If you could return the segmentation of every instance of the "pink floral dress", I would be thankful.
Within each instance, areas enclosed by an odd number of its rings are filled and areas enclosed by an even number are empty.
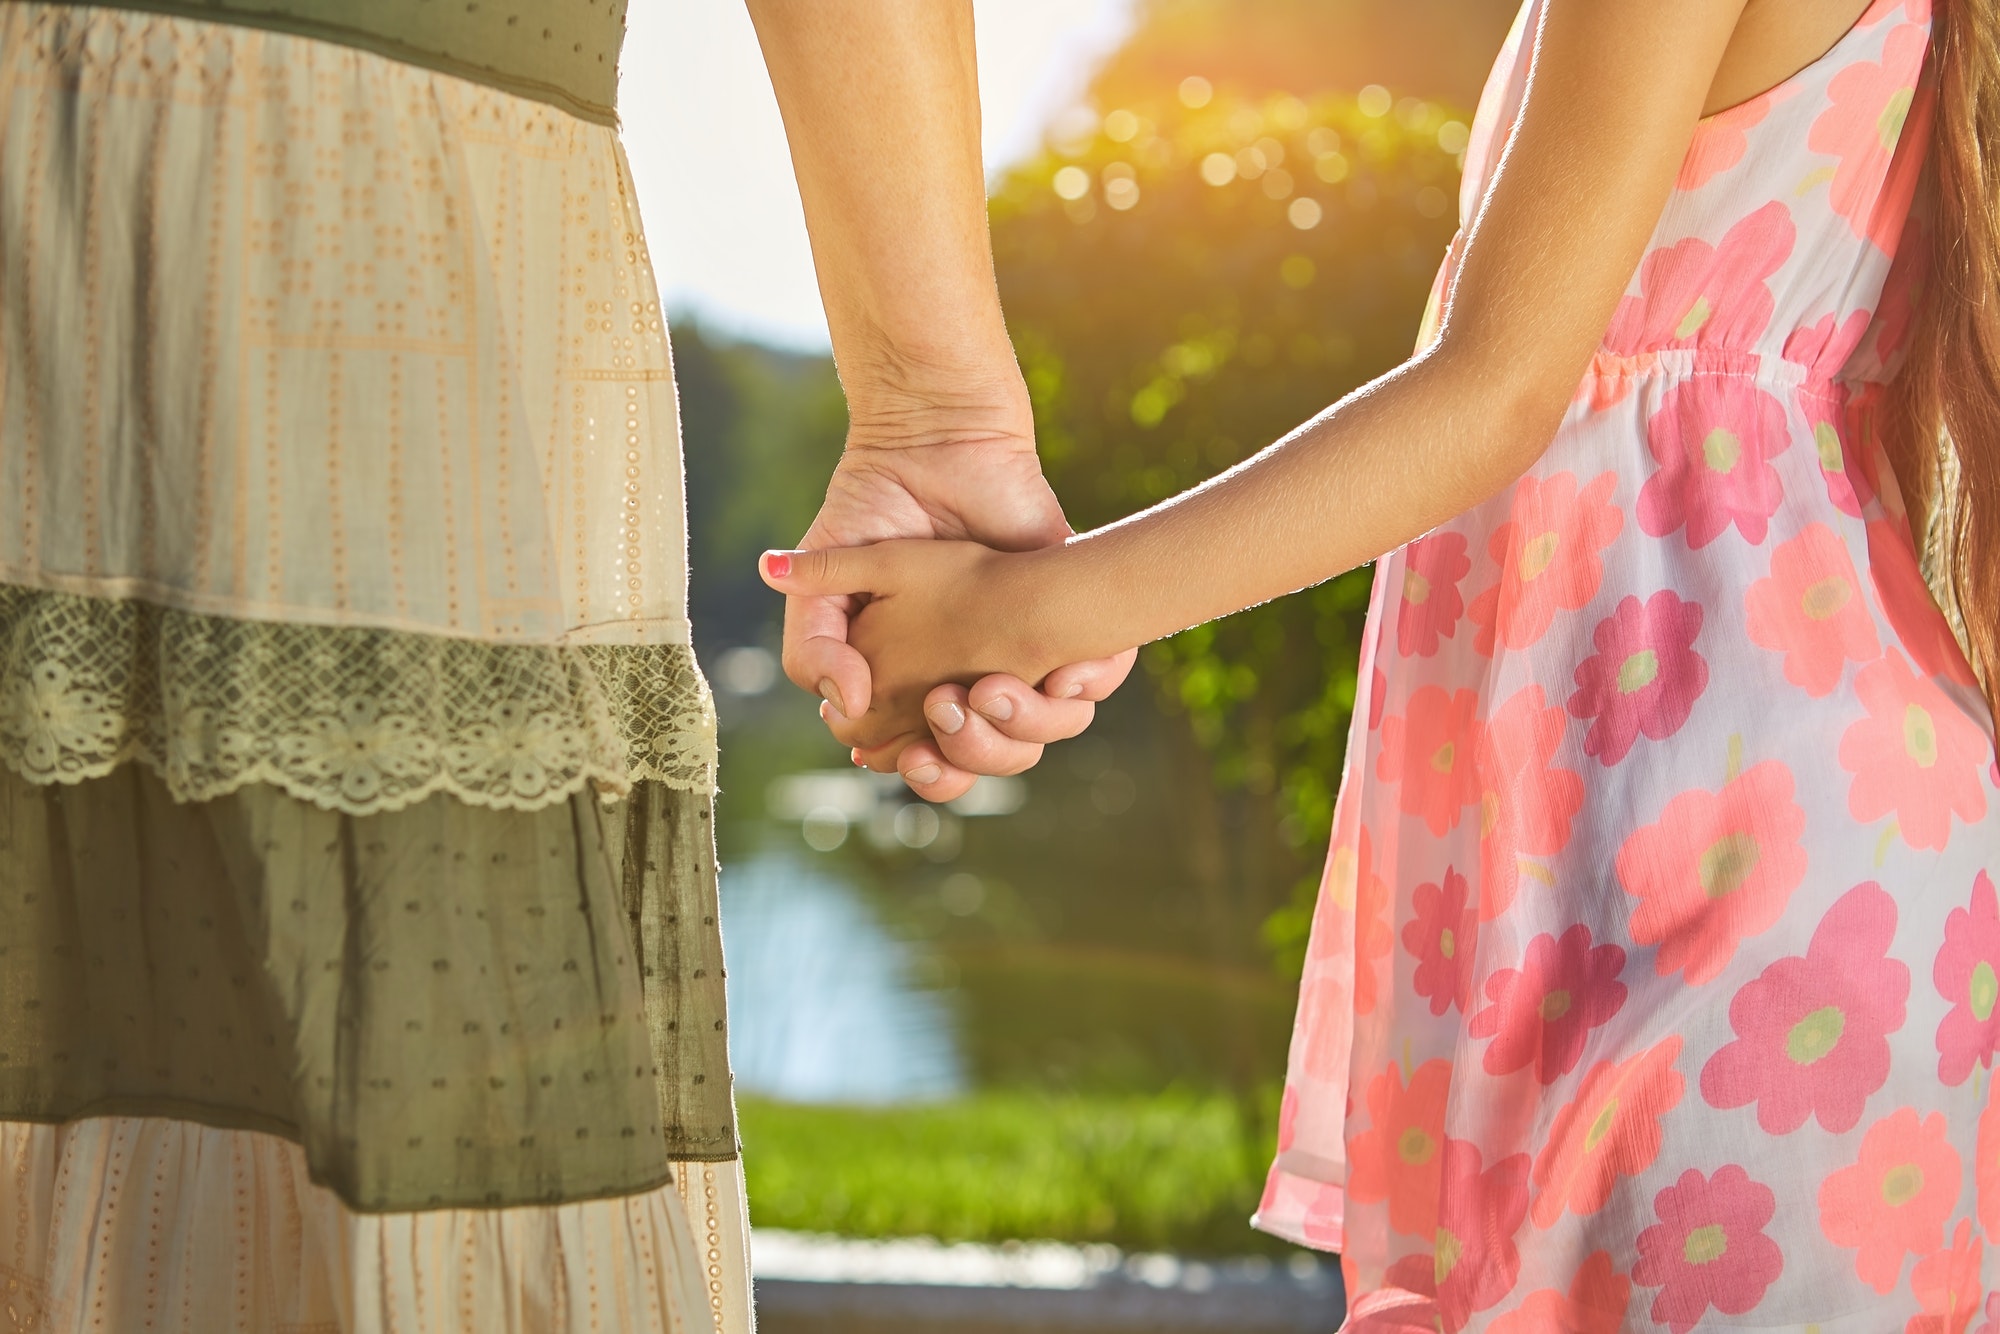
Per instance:
[[[1727,1329],[1869,1334],[2000,1330],[1986,1247],[2000,1239],[2000,1113],[1986,1111],[2000,1024],[2000,786],[1987,707],[1927,585],[1874,424],[1909,329],[1921,223],[1910,214],[1930,134],[1929,0],[1879,0],[1823,58],[1762,97],[1702,122],[1658,229],[1571,410],[1544,457],[1511,488],[1378,564],[1347,767],[1293,1041],[1278,1153],[1257,1225],[1344,1256],[1353,1330],[1570,1334]],[[1540,0],[1531,0],[1484,96],[1467,163],[1465,201],[1478,200],[1521,100]]]

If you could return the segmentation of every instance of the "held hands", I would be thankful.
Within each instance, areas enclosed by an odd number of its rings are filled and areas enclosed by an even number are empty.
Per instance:
[[[895,705],[885,709],[867,659],[850,640],[850,616],[864,608],[856,596],[826,596],[774,581],[787,594],[784,665],[791,681],[823,697],[822,715],[837,738],[855,748],[857,761],[881,771],[900,771],[919,796],[947,801],[969,789],[978,774],[1019,774],[1038,762],[1045,744],[1080,734],[1094,718],[1094,705],[1122,684],[1135,655],[1057,666],[1036,689],[1015,675],[963,676],[964,668],[931,677],[913,702],[911,682],[898,682]],[[826,502],[800,545],[822,551],[906,538],[964,539],[1013,552],[1059,543],[1071,532],[1041,472],[1025,410],[998,413],[906,399],[893,411],[856,410],[850,442],[829,484]]]
[[[1030,595],[1033,553],[1004,553],[970,541],[893,540],[866,546],[766,553],[759,566],[766,583],[793,599],[831,599],[850,609],[845,646],[865,662],[870,690],[866,712],[851,718],[821,706],[833,732],[872,767],[888,769],[944,721],[946,736],[966,726],[965,708],[1019,707],[1021,694],[1040,699],[1049,716],[1061,721],[1067,708],[1080,723],[1087,723],[1092,705],[1079,696],[1051,699],[1036,694],[1030,683],[1043,682],[1065,656],[1037,622]],[[947,710],[958,710],[959,719],[939,719]]]

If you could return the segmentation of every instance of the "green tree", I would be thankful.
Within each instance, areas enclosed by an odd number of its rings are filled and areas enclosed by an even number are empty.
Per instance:
[[[1315,89],[1357,89],[1369,84],[1385,85],[1399,92],[1470,107],[1478,96],[1494,56],[1519,6],[1508,0],[1145,0],[1139,24],[1131,39],[1107,61],[1094,82],[1093,99],[1098,106],[1119,106],[1175,86],[1190,74],[1252,94]]]
[[[842,448],[847,422],[844,401],[830,357],[794,353],[716,337],[693,320],[675,321],[672,337],[686,465],[691,559],[691,613],[698,647],[707,659],[728,646],[775,641],[782,604],[758,579],[755,563],[761,550],[795,543],[811,521]]]
[[[1075,523],[1092,526],[1165,498],[1231,465],[1409,354],[1433,274],[1450,238],[1465,123],[1436,104],[1381,95],[1249,98],[1191,83],[1180,94],[1110,110],[1091,133],[1053,147],[1000,182],[991,209],[1003,300],[1032,395],[1045,464]],[[1174,793],[1189,868],[1210,896],[1215,929],[1252,951],[1259,931],[1288,971],[1298,967],[1355,693],[1355,660],[1370,575],[1364,570],[1152,646],[1141,659],[1176,735]]]

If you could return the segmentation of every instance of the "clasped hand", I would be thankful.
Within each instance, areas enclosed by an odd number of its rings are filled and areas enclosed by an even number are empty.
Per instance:
[[[759,566],[768,584],[787,594],[784,667],[793,683],[822,696],[821,717],[859,763],[882,772],[899,772],[921,797],[942,802],[963,794],[980,774],[1017,774],[1039,762],[1045,744],[1079,735],[1094,718],[1095,704],[1117,689],[1131,668],[1134,652],[1086,662],[1042,664],[1032,650],[1031,626],[983,600],[1025,586],[999,579],[1007,555],[1060,544],[1071,532],[1041,472],[1027,430],[957,431],[937,441],[892,448],[849,448],[837,467],[823,508],[796,553],[771,553]],[[902,578],[895,591],[863,585],[893,576]],[[772,557],[786,559],[781,575]],[[996,637],[981,643],[982,628]]]

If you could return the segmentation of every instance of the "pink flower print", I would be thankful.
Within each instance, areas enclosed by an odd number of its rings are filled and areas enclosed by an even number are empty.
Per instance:
[[[1284,1088],[1281,1104],[1277,1140],[1278,1148],[1281,1153],[1289,1149],[1295,1141],[1297,1116],[1299,1107],[1299,1094],[1296,1087],[1288,1083]]]
[[[1784,359],[1805,369],[1817,380],[1830,380],[1844,367],[1868,330],[1872,317],[1868,310],[1856,310],[1843,323],[1830,313],[1813,325],[1800,328],[1788,336],[1781,352]]]
[[[1657,823],[1640,828],[1628,837],[1616,856],[1616,873],[1626,892],[1640,900],[1629,921],[1633,941],[1658,948],[1654,966],[1661,977],[1683,969],[1689,984],[1705,983],[1719,974],[1744,939],[1765,930],[1777,920],[1804,875],[1807,859],[1801,841],[1806,815],[1793,798],[1794,784],[1790,771],[1780,761],[1765,761],[1748,769],[1715,793],[1693,788],[1670,799]]]
[[[1610,1253],[1598,1250],[1587,1256],[1578,1270],[1566,1295],[1551,1288],[1532,1292],[1522,1305],[1493,1322],[1489,1334],[1619,1334],[1624,1329],[1631,1288],[1630,1280],[1616,1272]]]
[[[1593,632],[1597,654],[1580,664],[1573,675],[1578,688],[1567,704],[1571,715],[1595,720],[1584,738],[1583,749],[1607,767],[1625,758],[1639,734],[1660,741],[1680,730],[1708,681],[1707,663],[1691,648],[1704,620],[1701,606],[1662,589],[1643,604],[1636,596],[1626,596]]]
[[[1893,648],[1857,672],[1854,691],[1869,715],[1847,727],[1837,752],[1841,766],[1854,775],[1849,794],[1849,810],[1855,819],[1867,824],[1893,813],[1903,841],[1913,848],[1938,851],[1946,848],[1953,815],[1969,825],[1985,816],[1986,801],[1983,778],[1992,750],[1983,728],[1931,681],[1916,675]]]
[[[1658,1157],[1662,1141],[1661,1119],[1680,1102],[1685,1082],[1675,1067],[1682,1044],[1680,1036],[1672,1036],[1622,1062],[1600,1061],[1587,1070],[1574,1100],[1558,1110],[1532,1174],[1538,1190],[1531,1212],[1537,1227],[1551,1228],[1566,1210],[1584,1218],[1602,1209],[1618,1179],[1643,1173]]]
[[[1612,500],[1617,474],[1605,471],[1580,490],[1574,473],[1560,472],[1544,480],[1525,475],[1515,486],[1508,520],[1497,527],[1488,541],[1488,553],[1500,568],[1500,581],[1474,598],[1469,613],[1479,629],[1474,648],[1490,656],[1497,644],[1513,650],[1527,647],[1540,640],[1559,612],[1579,610],[1595,596],[1602,579],[1601,553],[1616,537],[1623,526],[1623,513]]]
[[[1659,358],[1657,353],[1645,352],[1622,355],[1599,348],[1572,398],[1572,403],[1585,405],[1590,413],[1602,413],[1624,401],[1636,386],[1656,368]]]
[[[1316,901],[1313,928],[1309,937],[1308,954],[1312,960],[1324,960],[1346,953],[1351,947],[1353,939],[1349,927],[1361,880],[1376,876],[1367,826],[1360,826],[1349,835],[1337,829],[1322,877],[1321,891]]]
[[[1961,1186],[1961,1164],[1948,1136],[1945,1115],[1936,1111],[1921,1120],[1917,1111],[1906,1106],[1876,1121],[1864,1135],[1857,1162],[1826,1177],[1817,1195],[1822,1233],[1836,1246],[1856,1250],[1856,1275],[1878,1293],[1887,1294],[1897,1285],[1906,1255],[1926,1256],[1941,1248],[1945,1223],[1956,1206]]]
[[[1386,704],[1387,682],[1386,674],[1378,667],[1372,670],[1369,712],[1369,727],[1371,731],[1379,729],[1383,718]]]
[[[1514,693],[1488,721],[1478,765],[1481,785],[1481,919],[1492,920],[1515,899],[1523,856],[1552,857],[1568,845],[1573,821],[1583,802],[1583,782],[1575,771],[1551,766],[1567,725],[1563,708],[1546,704],[1541,685],[1529,685]]]
[[[1349,1138],[1347,1192],[1355,1203],[1369,1204],[1387,1201],[1390,1227],[1406,1235],[1429,1237],[1438,1225],[1440,1188],[1444,1166],[1444,1119],[1452,1072],[1451,1063],[1438,1058],[1419,1065],[1406,1088],[1400,1067],[1392,1065],[1368,1082],[1366,1097],[1370,1128]]]
[[[1701,549],[1733,525],[1751,545],[1761,544],[1783,497],[1779,475],[1769,461],[1789,447],[1790,437],[1783,405],[1749,378],[1706,374],[1675,383],[1648,424],[1648,447],[1659,466],[1640,489],[1635,513],[1642,530],[1659,538],[1685,527],[1689,548]]]
[[[1977,1215],[1982,1231],[1989,1237],[2000,1237],[2000,1099],[1989,1098],[1978,1122],[1974,1169]]]
[[[1933,982],[1940,995],[1953,1006],[1937,1027],[1936,1044],[1939,1054],[1939,1080],[1954,1088],[1964,1083],[1975,1064],[1990,1070],[1996,1050],[2000,1050],[2000,1014],[1996,1014],[1996,1000],[2000,1000],[2000,902],[1996,902],[1995,885],[1984,869],[1976,877],[1969,907],[1952,909],[1945,922],[1945,940],[1933,963]]]
[[[1392,1309],[1399,1324],[1408,1329],[1411,1319],[1422,1321],[1414,1327],[1428,1331],[1438,1329],[1435,1299],[1437,1261],[1434,1249],[1405,1255],[1389,1265],[1383,1276],[1384,1287],[1399,1293],[1413,1294],[1426,1300],[1420,1303],[1405,1303],[1399,1299]],[[1349,1283],[1346,1292],[1370,1291],[1366,1284]],[[1351,1263],[1347,1256],[1342,1256],[1343,1278],[1346,1282]],[[1358,1319],[1352,1321],[1356,1331],[1365,1330],[1366,1325]]]
[[[1458,585],[1471,568],[1465,534],[1442,530],[1412,544],[1406,552],[1403,567],[1402,593],[1397,616],[1397,645],[1401,656],[1431,657],[1439,650],[1441,638],[1451,638],[1465,606]]]
[[[1715,177],[1737,165],[1748,152],[1748,132],[1764,120],[1773,106],[1797,93],[1796,85],[1788,83],[1702,120],[1697,126],[1676,182],[1676,189],[1685,192],[1697,191]]]
[[[1442,1206],[1433,1251],[1437,1305],[1446,1331],[1460,1331],[1474,1313],[1495,1306],[1513,1290],[1519,1275],[1520,1257],[1514,1240],[1527,1214],[1529,1158],[1525,1153],[1504,1157],[1483,1171],[1481,1151],[1471,1142],[1447,1138],[1444,1147]]]
[[[1412,694],[1406,714],[1389,716],[1383,721],[1381,747],[1377,760],[1377,776],[1385,783],[1400,784],[1400,808],[1405,814],[1421,817],[1434,835],[1443,836],[1457,824],[1462,808],[1480,799],[1476,761],[1482,727],[1476,718],[1477,698],[1470,689],[1448,693],[1440,686],[1426,685]]]
[[[1345,1082],[1349,1074],[1356,1017],[1353,980],[1336,969],[1308,970],[1301,986],[1291,1053],[1298,1074],[1308,1080],[1323,1082],[1333,1080]]]
[[[1789,210],[1781,203],[1772,201],[1736,223],[1716,246],[1696,236],[1650,252],[1640,264],[1638,295],[1625,297],[1614,312],[1603,345],[1614,353],[1630,357],[1668,348],[1699,346],[1742,348],[1754,346],[1771,322],[1775,302],[1767,283],[1793,253],[1797,231]]]
[[[1886,253],[1896,238],[1890,227],[1902,225],[1901,211],[1876,208],[1915,99],[1916,87],[1930,38],[1926,26],[1909,22],[1894,29],[1885,41],[1881,63],[1858,61],[1840,70],[1827,85],[1831,105],[1815,121],[1806,141],[1812,151],[1838,158],[1829,190],[1829,207],[1848,222],[1855,235],[1868,238]]]
[[[1300,1219],[1300,1231],[1308,1243],[1324,1249],[1333,1250],[1344,1246],[1344,1192],[1334,1185],[1322,1185],[1314,1193],[1305,1206]]]
[[[1625,950],[1611,942],[1593,946],[1589,927],[1577,923],[1559,937],[1545,933],[1530,940],[1520,967],[1496,969],[1486,979],[1485,993],[1491,1003],[1472,1017],[1468,1031],[1475,1038],[1493,1038],[1481,1061],[1487,1072],[1500,1077],[1534,1064],[1538,1081],[1547,1086],[1576,1067],[1591,1031],[1609,1021],[1625,1003],[1627,988],[1618,979],[1626,960]]]
[[[1807,419],[1814,424],[1815,448],[1828,495],[1835,507],[1853,517],[1863,517],[1871,502],[1879,499],[1883,510],[1900,521],[1904,514],[1901,498],[1882,441],[1882,426],[1892,407],[1886,384],[1868,382],[1849,385],[1839,428],[1831,436],[1819,430],[1818,417],[1828,412],[1828,404],[1816,402]],[[1806,390],[1799,390],[1803,402]]]
[[[1958,1222],[1950,1246],[1918,1261],[1911,1274],[1912,1291],[1922,1309],[1906,1323],[1905,1334],[1964,1334],[1979,1309],[1982,1286],[1980,1274],[1984,1240],[1974,1235],[1971,1222],[1963,1219]]]
[[[1914,210],[1906,221],[1881,293],[1872,327],[1875,332],[1874,361],[1886,370],[1901,350],[1914,323],[1918,302],[1931,271],[1932,232],[1930,222]]]
[[[1908,529],[1899,520],[1879,519],[1866,525],[1870,571],[1879,604],[1902,646],[1926,675],[1939,677],[1977,689],[1977,679],[1924,579]]]
[[[1831,314],[1789,336],[1783,348],[1783,358],[1806,369],[1809,377],[1795,392],[1795,401],[1809,428],[1830,500],[1844,513],[1858,518],[1873,489],[1849,467],[1849,452],[1837,419],[1843,403],[1828,381],[1845,367],[1872,325],[1870,311],[1860,310],[1852,312],[1844,323],[1838,323]]]
[[[1661,1288],[1650,1308],[1651,1320],[1681,1334],[1693,1331],[1711,1306],[1727,1315],[1741,1315],[1755,1308],[1784,1267],[1778,1245],[1762,1231],[1775,1217],[1775,1193],[1752,1179],[1742,1167],[1731,1163],[1707,1177],[1692,1167],[1656,1195],[1653,1206],[1660,1221],[1642,1231],[1637,1240],[1639,1256],[1631,1274],[1636,1285]]]
[[[1389,921],[1390,895],[1387,883],[1369,867],[1371,850],[1366,829],[1361,836],[1361,862],[1354,892],[1354,910],[1356,950],[1353,1006],[1358,1015],[1372,1014],[1377,1004],[1380,983],[1377,962],[1389,955],[1393,947],[1393,929]]]
[[[1817,699],[1837,688],[1847,662],[1869,662],[1880,655],[1874,621],[1860,593],[1860,582],[1845,544],[1834,530],[1816,522],[1774,550],[1770,576],[1753,583],[1746,594],[1746,627],[1751,640],[1764,648],[1783,653],[1785,678]]]
[[[1898,916],[1893,898],[1872,882],[1855,887],[1836,901],[1815,930],[1805,956],[1779,959],[1736,993],[1728,1013],[1737,1038],[1715,1053],[1702,1070],[1700,1085],[1704,1098],[1718,1109],[1757,1104],[1758,1125],[1769,1135],[1788,1134],[1816,1115],[1822,1129],[1835,1134],[1851,1130],[1860,1120],[1866,1100],[1886,1083],[1891,1063],[1889,1036],[1903,1026],[1910,985],[1909,966],[1887,956]]]
[[[1413,918],[1402,928],[1403,945],[1418,961],[1411,985],[1418,995],[1428,1000],[1432,1015],[1441,1015],[1454,1006],[1462,1012],[1468,1007],[1479,913],[1470,904],[1466,877],[1447,867],[1441,884],[1418,884],[1412,896]]]
[[[1987,1295],[1984,1312],[1985,1320],[1973,1334],[2000,1334],[2000,1291]]]

